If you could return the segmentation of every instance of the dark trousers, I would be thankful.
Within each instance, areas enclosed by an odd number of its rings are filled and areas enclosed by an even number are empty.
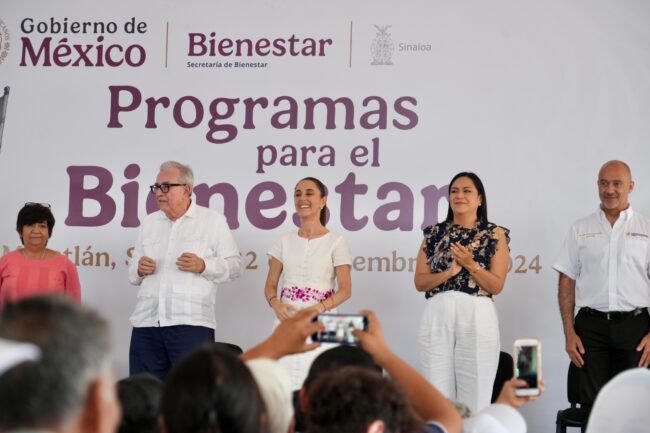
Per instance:
[[[129,356],[129,365],[130,375],[145,372],[152,374],[163,380],[171,366],[180,358],[202,344],[208,342],[214,342],[214,330],[206,327],[186,325],[178,325],[162,327],[139,327],[133,328],[130,345]]]
[[[635,351],[638,345],[650,328],[650,317],[646,311],[636,316],[611,320],[593,315],[581,308],[575,319],[575,329],[585,347],[585,353],[583,357],[585,364],[580,370],[580,396],[583,404],[592,406],[597,394],[606,383],[621,371],[638,366],[642,352]]]

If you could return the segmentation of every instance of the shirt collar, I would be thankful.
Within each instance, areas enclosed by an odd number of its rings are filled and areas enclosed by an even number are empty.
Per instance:
[[[633,211],[632,207],[629,203],[627,209],[624,210],[620,212],[619,216],[619,220],[621,219],[624,221],[629,221],[633,216],[634,211]],[[602,208],[600,204],[598,207],[598,213],[601,220],[607,221],[607,219],[605,213]]]
[[[194,218],[196,215],[196,209],[197,205],[195,204],[194,200],[191,200],[190,205],[185,213],[181,218],[184,217]]]
[[[177,221],[183,218],[187,217],[191,218],[195,217],[196,213],[196,209],[197,205],[195,204],[194,200],[191,200],[190,205],[187,210],[182,216],[175,220]],[[169,220],[169,219],[164,212],[160,211],[159,210],[158,218],[161,220]]]

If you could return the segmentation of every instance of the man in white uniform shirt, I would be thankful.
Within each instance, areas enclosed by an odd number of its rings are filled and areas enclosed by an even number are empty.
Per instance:
[[[130,319],[133,326],[129,358],[131,375],[142,372],[148,372],[162,379],[175,361],[204,342],[214,341],[215,319],[215,302],[218,283],[232,281],[241,274],[242,263],[238,248],[223,215],[213,210],[198,206],[191,199],[194,180],[191,168],[174,161],[169,161],[162,164],[155,184],[151,186],[151,192],[155,195],[160,210],[149,215],[140,228],[129,270],[129,278],[132,284],[140,286],[135,310]]]
[[[600,170],[597,181],[601,204],[598,211],[575,222],[572,226],[554,267],[560,274],[558,297],[566,341],[566,350],[573,363],[580,368],[580,394],[583,404],[591,407],[601,387],[619,372],[637,366],[647,367],[650,362],[650,319],[647,312],[650,301],[650,220],[634,211],[628,202],[628,195],[633,191],[634,185],[629,166],[621,161],[608,161]],[[580,308],[574,320],[575,307]]]

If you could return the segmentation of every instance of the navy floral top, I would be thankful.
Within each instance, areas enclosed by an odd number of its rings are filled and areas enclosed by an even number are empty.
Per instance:
[[[505,236],[506,242],[510,243],[509,230],[489,222],[485,223],[479,222],[477,227],[469,229],[450,222],[443,222],[424,228],[425,245],[423,249],[432,272],[442,272],[447,270],[451,265],[453,257],[450,246],[451,243],[458,243],[464,246],[469,246],[473,252],[473,259],[482,268],[489,269],[491,259],[495,254],[497,243],[501,236]],[[492,296],[490,293],[479,287],[468,270],[462,267],[460,272],[437,287],[433,288],[424,294],[427,299],[441,292],[454,290],[477,296]]]

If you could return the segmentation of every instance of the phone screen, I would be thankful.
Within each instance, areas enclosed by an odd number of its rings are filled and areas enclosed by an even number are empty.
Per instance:
[[[519,379],[526,380],[528,388],[538,388],[539,355],[538,351],[540,346],[536,345],[523,345],[517,347],[516,368],[515,376]]]
[[[312,340],[320,342],[344,344],[357,345],[359,340],[352,333],[355,329],[360,330],[367,330],[367,318],[365,315],[353,314],[319,314],[316,319],[322,324],[322,329],[311,336]]]

